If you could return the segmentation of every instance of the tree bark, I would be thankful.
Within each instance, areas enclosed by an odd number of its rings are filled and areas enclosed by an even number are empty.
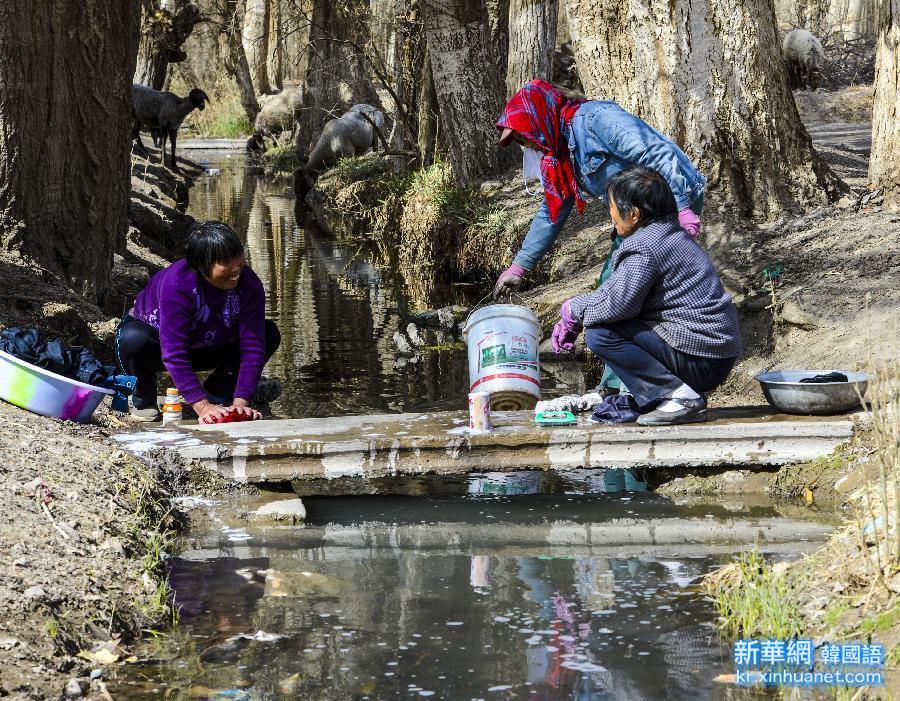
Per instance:
[[[246,0],[242,37],[243,49],[247,59],[256,92],[260,94],[273,92],[268,78],[267,61],[269,42],[270,0]]]
[[[430,59],[426,50],[422,79],[418,99],[418,117],[417,130],[419,161],[422,168],[430,166],[434,161],[434,157],[438,126],[438,107]]]
[[[802,124],[787,82],[772,0],[709,0],[701,4],[685,0],[567,0],[569,22],[580,75],[588,96],[615,100],[678,143],[707,176],[710,188],[722,192],[726,202],[736,205],[742,215],[767,220],[803,205],[821,204],[836,196],[843,185],[813,151],[811,141]]]
[[[490,40],[491,53],[500,75],[505,76],[507,70],[510,38],[509,34],[510,0],[485,0],[488,14],[488,28]]]
[[[243,47],[242,40],[243,15],[242,0],[222,0],[220,7],[222,18],[224,39],[223,50],[224,48],[223,64],[225,68],[235,81],[238,88],[241,103],[250,123],[254,124],[260,108],[256,95],[249,64]]]
[[[500,174],[514,163],[514,156],[509,149],[501,149],[496,146],[498,134],[494,126],[504,103],[500,78],[491,56],[487,24],[487,12],[483,0],[423,0],[426,38],[440,113],[441,127],[449,143],[451,166],[456,184],[468,185]]]
[[[146,85],[157,90],[162,90],[166,82],[168,63],[177,63],[187,58],[182,46],[190,35],[202,15],[198,6],[186,0],[141,0],[141,30],[136,69],[134,75],[134,82]]]
[[[881,0],[879,21],[873,117],[873,134],[869,173],[870,183],[884,189],[885,208],[894,211],[900,210],[900,0]]]
[[[506,94],[509,98],[528,81],[534,79],[550,80],[553,52],[556,46],[556,38],[558,19],[558,0],[510,0],[509,11],[509,54],[506,75]]]
[[[268,81],[271,87],[279,91],[283,90],[284,68],[284,51],[285,41],[283,19],[283,0],[271,0],[267,65]]]
[[[127,214],[130,185],[131,86],[139,40],[140,8],[136,3],[106,0],[10,0],[4,4],[0,33],[0,178],[0,246],[36,261],[91,301],[101,301],[109,286],[113,253],[123,245],[128,226]]]

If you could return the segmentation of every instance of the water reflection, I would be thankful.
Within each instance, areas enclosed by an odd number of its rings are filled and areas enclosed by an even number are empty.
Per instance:
[[[271,180],[248,171],[242,157],[226,158],[223,154],[210,158],[209,165],[223,170],[220,176],[203,178],[193,187],[188,213],[198,219],[220,219],[232,226],[245,241],[249,263],[262,279],[267,291],[267,314],[278,323],[282,333],[282,345],[268,366],[268,372],[285,379],[285,394],[273,408],[281,416],[298,417],[464,408],[468,381],[464,349],[426,350],[421,362],[397,368],[393,337],[407,316],[410,305],[402,281],[377,264],[366,242],[340,240],[322,231],[311,221],[296,223],[293,194],[288,180]],[[579,390],[584,387],[583,368],[555,367],[543,379],[546,392]],[[431,302],[441,305],[466,301],[466,288],[451,288]]]
[[[118,697],[132,699],[171,697],[326,700],[403,698],[561,700],[742,698],[740,691],[713,683],[714,676],[730,671],[728,653],[715,635],[713,608],[694,588],[699,577],[730,558],[737,532],[747,541],[780,532],[786,543],[764,542],[761,548],[798,553],[797,537],[821,538],[828,529],[804,522],[787,522],[770,506],[681,506],[644,490],[639,473],[594,471],[565,477],[567,490],[576,482],[601,494],[554,493],[522,494],[542,487],[534,477],[485,473],[468,482],[469,496],[309,498],[309,520],[303,528],[210,525],[189,534],[191,546],[175,563],[171,576],[181,610],[182,640],[162,652],[166,661],[129,668],[113,688]]]

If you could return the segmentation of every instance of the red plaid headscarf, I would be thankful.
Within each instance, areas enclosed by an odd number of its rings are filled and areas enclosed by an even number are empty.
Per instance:
[[[541,163],[542,182],[551,220],[556,222],[563,201],[574,196],[579,214],[583,211],[585,201],[577,184],[565,136],[565,128],[584,100],[571,100],[544,80],[534,80],[529,82],[510,99],[496,124],[497,129],[512,129],[536,145],[540,145],[544,153]]]

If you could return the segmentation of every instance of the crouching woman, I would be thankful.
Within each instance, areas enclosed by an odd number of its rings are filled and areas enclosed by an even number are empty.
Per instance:
[[[192,405],[202,423],[214,423],[234,410],[254,420],[262,416],[252,405],[268,398],[254,398],[263,368],[280,343],[280,334],[275,324],[265,318],[265,291],[259,278],[247,265],[243,245],[232,230],[222,222],[207,221],[196,228],[188,238],[186,256],[153,276],[117,329],[116,351],[120,366],[127,373],[137,377],[132,413],[137,419],[152,420],[158,419],[156,374],[164,369],[169,373],[180,394]],[[196,372],[213,370],[202,384]]]
[[[608,184],[609,211],[617,232],[623,242],[612,258],[612,273],[596,292],[575,297],[562,304],[560,321],[554,329],[552,343],[555,351],[570,350],[583,327],[588,348],[611,368],[631,391],[641,413],[637,423],[645,425],[667,425],[707,421],[705,394],[724,382],[742,350],[736,310],[707,254],[679,224],[676,202],[666,181],[656,172],[639,166],[611,177]]]

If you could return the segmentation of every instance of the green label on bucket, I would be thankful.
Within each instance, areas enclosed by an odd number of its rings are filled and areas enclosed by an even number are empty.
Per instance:
[[[507,360],[506,348],[505,344],[501,344],[481,349],[481,360],[480,364],[482,368],[502,363]]]

